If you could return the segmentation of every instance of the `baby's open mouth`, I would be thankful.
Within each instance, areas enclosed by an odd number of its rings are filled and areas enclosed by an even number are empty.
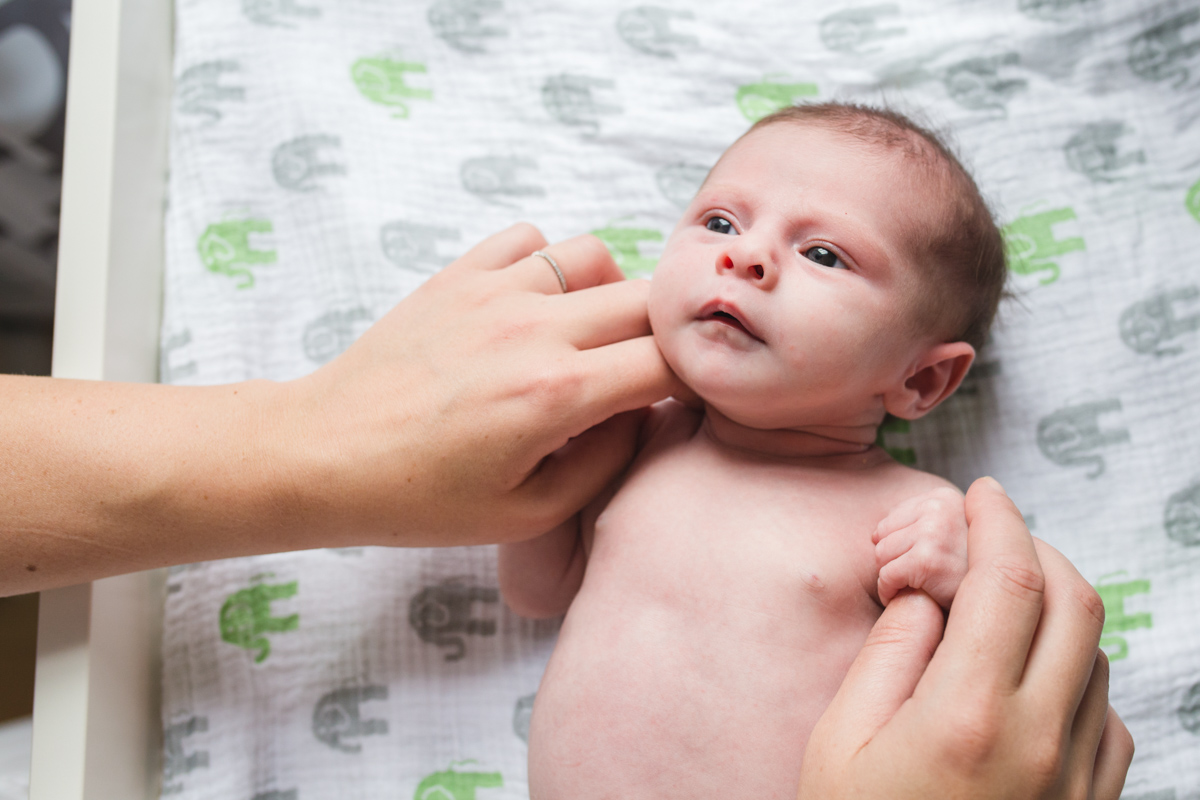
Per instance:
[[[703,318],[707,320],[717,322],[727,326],[733,328],[758,341],[763,341],[751,329],[746,326],[738,316],[733,313],[722,308],[716,308]]]

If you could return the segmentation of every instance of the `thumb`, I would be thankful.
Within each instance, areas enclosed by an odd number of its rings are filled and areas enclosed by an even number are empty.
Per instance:
[[[875,625],[844,679],[834,700],[821,718],[821,723],[832,725],[835,730],[829,732],[849,754],[856,752],[872,740],[912,695],[941,639],[944,622],[942,610],[924,591],[903,590],[892,599]]]

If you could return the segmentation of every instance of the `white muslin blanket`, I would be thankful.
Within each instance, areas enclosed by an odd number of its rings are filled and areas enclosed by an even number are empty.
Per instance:
[[[1108,610],[1103,643],[1112,660],[1112,700],[1138,742],[1125,798],[1200,798],[1200,207],[1200,2],[1139,0],[941,0],[616,4],[587,0],[177,0],[176,93],[172,131],[161,379],[178,385],[297,377],[328,361],[401,298],[480,239],[520,219],[535,223],[551,241],[589,231],[603,239],[629,275],[649,275],[675,220],[717,155],[753,121],[783,105],[813,100],[889,101],[948,132],[1005,226],[1014,292],[966,385],[929,418],[885,430],[882,440],[896,457],[965,485],[983,473],[997,476],[1027,515],[1035,534],[1061,549],[1099,589]],[[558,626],[520,620],[498,601],[492,547],[429,551],[349,550],[304,552],[193,565],[173,570],[166,599],[163,794],[190,799],[311,800],[385,797],[460,800],[527,797],[524,741],[530,705]]]

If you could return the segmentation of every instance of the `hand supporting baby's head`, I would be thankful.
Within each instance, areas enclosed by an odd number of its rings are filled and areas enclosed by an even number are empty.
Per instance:
[[[753,428],[863,428],[877,425],[885,412],[911,420],[922,416],[951,394],[963,378],[993,319],[1006,276],[1002,238],[973,180],[938,138],[897,113],[841,104],[792,107],[763,119],[723,154],[673,232],[656,269],[650,296],[650,318],[659,346],[671,367],[712,407],[734,421]]]

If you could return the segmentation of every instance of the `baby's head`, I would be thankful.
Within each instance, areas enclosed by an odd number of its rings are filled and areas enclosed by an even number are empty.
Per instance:
[[[878,424],[884,411],[909,420],[925,414],[956,389],[986,335],[1002,293],[1006,274],[1002,239],[973,180],[937,137],[895,112],[829,103],[789,108],[762,119],[722,155],[672,233],[656,269],[650,293],[650,319],[660,348],[673,370],[709,404],[734,421],[759,429]]]

